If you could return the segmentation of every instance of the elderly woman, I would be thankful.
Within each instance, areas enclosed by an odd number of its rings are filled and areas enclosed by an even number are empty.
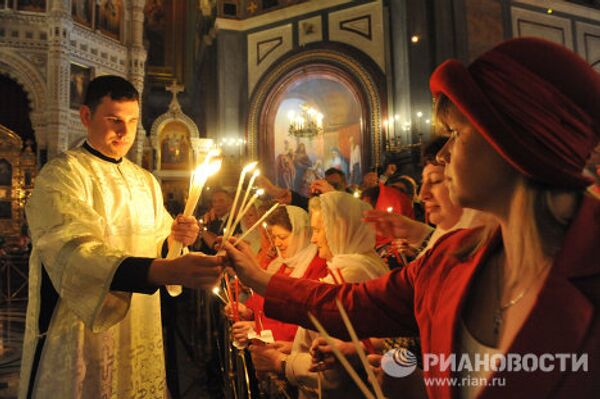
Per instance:
[[[427,254],[407,267],[364,284],[336,286],[265,276],[230,245],[226,247],[240,277],[260,292],[266,292],[266,313],[308,326],[307,310],[313,312],[335,336],[346,337],[333,298],[341,297],[360,335],[399,335],[419,331],[428,364],[424,374],[443,382],[426,385],[430,398],[512,397],[561,398],[597,397],[600,360],[600,245],[600,201],[585,191],[590,182],[581,175],[585,161],[600,138],[600,76],[584,61],[568,49],[540,39],[522,38],[504,42],[475,60],[468,68],[451,59],[437,68],[431,79],[431,88],[437,100],[437,119],[450,132],[450,140],[440,154],[452,199],[460,205],[489,213],[497,222],[485,229],[461,230],[443,237]],[[444,382],[451,377],[484,380],[483,384],[454,386]],[[442,367],[441,359],[453,355],[459,358],[453,367]],[[284,301],[283,291],[294,290],[294,299]],[[532,357],[544,367],[530,367]],[[569,357],[567,362],[558,361],[558,354]],[[465,367],[465,358],[477,368]],[[484,364],[472,362],[484,358]]]
[[[359,282],[375,278],[386,273],[389,269],[374,251],[375,239],[374,231],[361,220],[363,211],[371,209],[369,205],[347,193],[337,192],[330,192],[311,199],[310,206],[311,212],[312,242],[318,246],[320,256],[326,260],[331,275],[323,280],[329,283],[345,281],[350,282]],[[287,355],[271,346],[251,346],[254,367],[260,372],[276,373],[285,378],[293,385],[299,388],[301,398],[317,397],[318,374],[310,371],[311,363],[310,346],[317,333],[300,328],[296,334],[290,355]],[[361,393],[342,370],[336,369],[321,374],[322,378],[323,397],[337,397],[342,398],[355,397]],[[289,291],[288,296],[293,297],[296,293]]]

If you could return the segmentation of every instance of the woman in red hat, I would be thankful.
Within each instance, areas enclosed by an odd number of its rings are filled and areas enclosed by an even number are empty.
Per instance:
[[[439,66],[431,77],[431,89],[436,98],[438,122],[452,137],[438,156],[446,164],[445,173],[452,199],[461,206],[485,211],[496,221],[485,228],[458,231],[441,238],[434,248],[409,266],[372,281],[356,285],[331,286],[281,277],[270,278],[244,257],[245,248],[225,247],[241,279],[266,296],[265,311],[273,317],[311,327],[306,312],[311,311],[334,336],[348,339],[334,300],[340,297],[360,336],[393,336],[419,332],[422,341],[425,381],[429,397],[438,398],[578,398],[599,396],[600,340],[600,201],[586,190],[590,182],[581,175],[586,160],[600,138],[600,75],[568,49],[540,39],[522,38],[504,42],[466,66],[452,59]],[[386,221],[374,214],[366,216],[381,232],[393,231]],[[293,290],[293,299],[283,295]]]

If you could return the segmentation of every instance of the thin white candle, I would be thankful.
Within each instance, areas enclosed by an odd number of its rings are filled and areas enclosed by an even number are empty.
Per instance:
[[[217,296],[226,306],[228,303],[220,294],[220,288],[217,286],[215,286],[212,290],[213,294]]]
[[[232,227],[232,229],[234,232],[237,226],[242,220],[242,219],[252,206],[257,199],[264,194],[264,190],[259,188],[256,192],[248,202],[244,208],[239,212],[237,217]]]
[[[371,384],[374,389],[375,393],[377,399],[385,399],[381,388],[374,374],[372,369],[369,364],[365,353],[352,324],[344,308],[338,299],[336,299],[336,304],[340,313],[340,314],[357,352]]]
[[[196,168],[192,174],[188,199],[183,214],[185,216],[192,216],[198,202],[204,186],[209,176],[213,175],[221,168],[221,159],[210,161],[214,154],[211,150],[203,163]],[[169,248],[167,259],[172,259],[180,255],[184,245],[178,241],[174,241]]]
[[[238,183],[237,189],[234,198],[226,225],[226,232],[223,238],[225,240],[229,238],[232,234],[230,227],[232,226],[234,213],[237,207],[238,200],[239,198],[243,183],[245,179],[245,175],[250,171],[251,171],[257,166],[258,162],[255,161],[248,164],[242,169]]]
[[[262,222],[266,220],[268,216],[278,208],[280,204],[276,203],[251,227],[234,242],[234,246],[238,244],[251,232],[256,228],[262,224]]]
[[[268,229],[268,224],[265,222],[262,223],[262,228],[263,228],[271,246],[271,247],[275,248],[276,252],[278,257],[281,257],[281,254],[279,248],[275,246],[272,238],[270,233]]]
[[[354,381],[365,397],[369,399],[376,399],[350,364],[342,352],[338,349],[336,344],[318,320],[309,312],[308,316],[311,321],[315,326],[317,330],[325,339],[344,368]]]
[[[248,198],[253,186],[255,180],[260,174],[260,170],[256,169],[258,170],[255,170],[250,180],[248,185],[244,196],[239,207],[235,221],[234,220],[234,225],[238,223],[241,219],[240,215],[242,211],[245,207],[247,203]]]

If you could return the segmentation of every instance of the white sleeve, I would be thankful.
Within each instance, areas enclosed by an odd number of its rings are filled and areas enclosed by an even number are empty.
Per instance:
[[[105,222],[86,200],[89,195],[82,177],[82,173],[63,159],[48,164],[36,179],[35,188],[26,206],[26,214],[32,236],[34,251],[46,270],[55,289],[68,308],[80,318],[88,328],[95,332],[104,331],[124,318],[129,308],[131,294],[123,292],[110,292],[110,286],[115,272],[122,260],[128,256],[124,252],[107,246],[103,239]]]

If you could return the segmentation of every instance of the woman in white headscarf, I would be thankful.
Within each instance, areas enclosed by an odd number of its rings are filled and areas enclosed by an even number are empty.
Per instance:
[[[270,236],[279,256],[269,263],[266,270],[272,274],[281,273],[295,278],[318,279],[326,274],[326,265],[325,260],[319,257],[317,246],[311,243],[311,232],[308,213],[301,208],[294,206],[284,206],[275,211],[267,220]],[[240,305],[240,315],[243,320],[235,323],[232,328],[233,335],[239,343],[245,343],[247,339],[247,334],[250,328],[256,329],[256,323],[259,313],[262,313],[264,298],[254,293],[244,305]],[[272,331],[276,341],[292,342],[297,329],[297,325],[287,324],[261,316],[262,328]],[[229,304],[225,309],[227,316],[232,319],[231,307]]]
[[[359,282],[375,278],[386,273],[388,268],[375,252],[375,234],[373,229],[361,220],[363,211],[371,209],[371,206],[355,198],[348,193],[333,191],[314,198],[310,201],[312,236],[312,243],[316,244],[320,257],[326,259],[329,275],[322,280],[329,283],[350,282]],[[311,372],[311,356],[309,352],[312,341],[319,335],[315,332],[298,327],[290,355],[286,354],[274,346],[250,346],[255,369],[260,372],[276,373],[299,389],[299,398],[318,398],[318,378],[321,378],[322,398],[336,398],[361,397],[360,391],[342,369],[328,370],[322,373]]]

